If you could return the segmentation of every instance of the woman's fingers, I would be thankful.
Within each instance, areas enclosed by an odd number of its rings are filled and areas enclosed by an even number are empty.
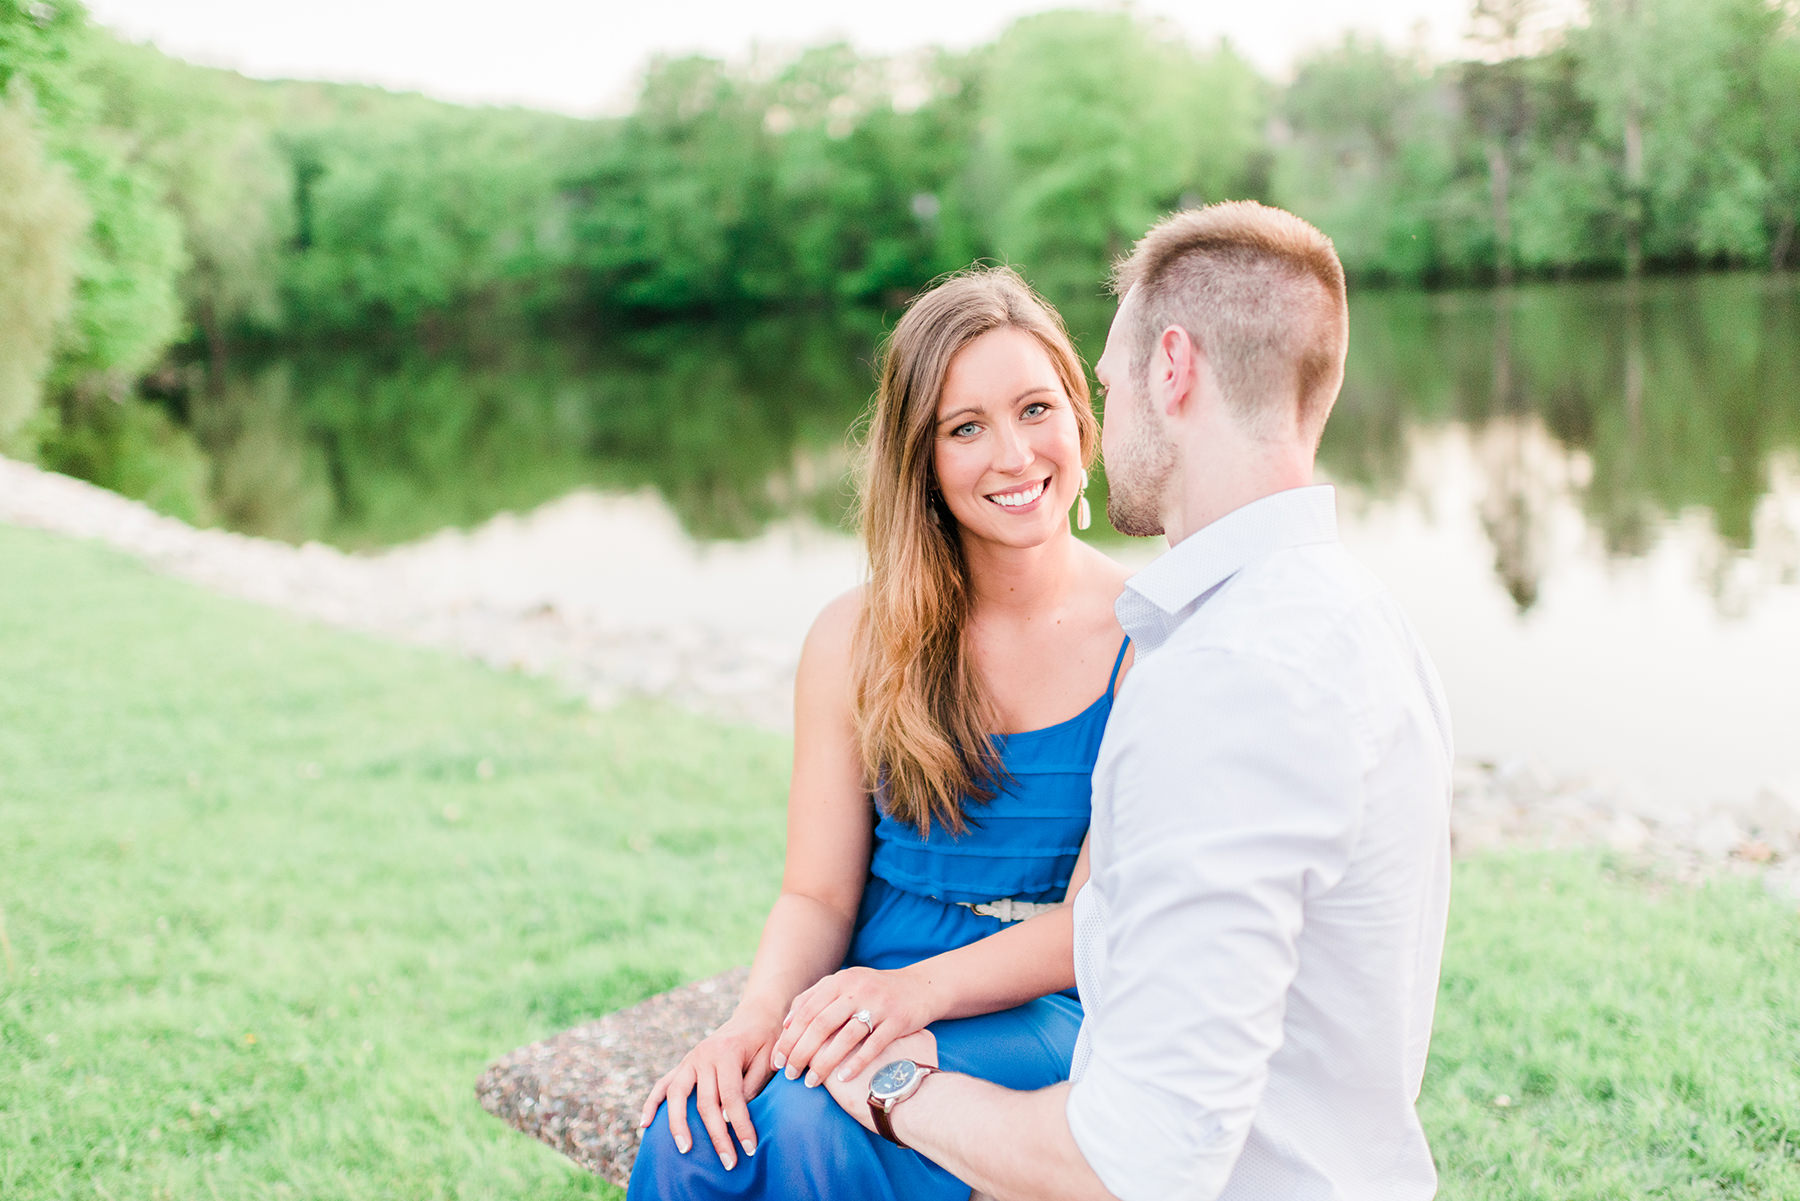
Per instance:
[[[798,1079],[806,1069],[814,1053],[843,1023],[849,1013],[848,1002],[838,998],[809,1019],[797,1015],[785,1037],[792,1040],[785,1056],[784,1074],[790,1079]]]
[[[720,1103],[719,1077],[716,1072],[704,1073],[696,1085],[694,1099],[703,1124],[720,1159],[728,1171],[736,1166],[736,1154]]]
[[[777,1041],[771,1063],[774,1070],[784,1070],[792,1058],[794,1046],[818,1014],[838,997],[834,977],[827,977],[795,999],[783,1024],[783,1029]],[[790,1079],[796,1073],[789,1072]]]
[[[720,1071],[718,1078],[720,1101],[724,1119],[734,1132],[745,1154],[753,1156],[756,1152],[757,1136],[748,1111],[743,1079],[737,1073],[727,1068]],[[726,1163],[728,1168],[734,1165],[735,1157]]]
[[[692,1068],[685,1063],[674,1074],[667,1091],[667,1101],[671,1136],[682,1154],[688,1153],[692,1146],[692,1139],[687,1117],[687,1100],[693,1089]]]
[[[852,1018],[844,1023],[821,1047],[812,1057],[806,1075],[806,1084],[810,1087],[815,1087],[839,1065],[847,1055],[870,1036],[873,1030],[863,1022]]]
[[[758,1096],[775,1073],[772,1063],[773,1043],[765,1043],[752,1055],[743,1075],[745,1100],[753,1099]]]
[[[863,1024],[851,1018],[852,999],[840,997],[822,1010],[801,1033],[794,1045],[785,1071],[790,1079],[797,1078],[803,1071],[807,1073],[809,1083],[816,1083],[819,1076],[811,1071],[811,1066],[819,1051],[841,1032],[846,1023],[856,1027],[856,1033],[866,1032]]]

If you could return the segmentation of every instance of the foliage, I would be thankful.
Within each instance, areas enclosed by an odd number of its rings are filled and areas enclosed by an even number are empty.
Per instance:
[[[988,62],[983,97],[981,150],[989,163],[985,186],[991,243],[1007,257],[1028,264],[1032,278],[1056,299],[1094,294],[1105,271],[1160,214],[1183,205],[1234,195],[1248,183],[1262,113],[1260,80],[1225,46],[1203,60],[1165,28],[1145,23],[1127,13],[1061,11],[1020,19],[999,39]]]
[[[1280,102],[1284,133],[1276,152],[1274,194],[1332,235],[1346,270],[1360,277],[1417,281],[1437,273],[1445,263],[1465,263],[1491,247],[1482,201],[1457,174],[1454,118],[1445,90],[1423,62],[1352,34],[1338,45],[1303,62]]]
[[[479,1111],[471,1087],[485,1062],[511,1048],[747,958],[779,878],[785,739],[638,707],[596,714],[532,681],[314,626],[156,576],[96,546],[0,526],[0,558],[15,570],[0,597],[0,759],[9,769],[0,798],[0,1055],[0,1193],[17,1201],[83,1197],[617,1197],[614,1191]],[[1793,911],[1744,881],[1689,888],[1588,856],[1510,856],[1460,861],[1421,1115],[1450,1199],[1789,1197],[1800,1189],[1800,924]]]
[[[217,346],[228,331],[247,324],[275,325],[279,322],[276,282],[280,261],[292,237],[293,187],[289,165],[277,150],[252,94],[232,84],[240,82],[221,72],[192,67],[147,47],[95,37],[80,61],[80,76],[94,98],[93,122],[98,128],[114,132],[114,142],[132,170],[153,184],[161,202],[178,222],[187,265],[179,280],[184,314]]]
[[[456,316],[469,328],[511,314],[537,312],[562,300],[563,274],[574,251],[568,205],[557,184],[581,128],[575,120],[520,110],[469,110],[361,89],[344,98],[348,111],[317,116],[302,110],[284,122],[282,139],[293,184],[297,226],[291,246],[280,265],[286,308],[285,333],[289,338],[376,331],[417,331]],[[297,89],[292,101],[308,98],[308,89]]]
[[[50,367],[56,330],[73,300],[74,245],[86,220],[80,197],[66,169],[46,159],[42,140],[33,126],[29,100],[21,94],[0,93],[0,441],[0,452],[12,445],[38,406],[42,382]]]
[[[1440,63],[1354,35],[1307,56],[1284,88],[1263,79],[1225,43],[1198,48],[1135,10],[1050,12],[1023,18],[975,50],[869,58],[840,43],[734,62],[697,57],[653,61],[630,113],[588,121],[516,109],[462,107],[367,87],[254,80],[177,62],[90,24],[77,0],[0,0],[0,86],[6,98],[7,207],[0,214],[0,250],[27,256],[0,279],[7,342],[0,436],[17,451],[119,445],[74,428],[96,417],[95,397],[157,405],[191,434],[203,409],[221,431],[262,420],[220,410],[229,357],[250,347],[447,346],[541,333],[718,317],[740,324],[774,312],[894,309],[934,277],[982,257],[1014,261],[1081,325],[1096,324],[1108,264],[1163,211],[1231,196],[1256,196],[1299,211],[1331,234],[1356,280],[1439,286],[1527,277],[1789,264],[1800,259],[1800,17],[1794,0],[1589,0],[1566,28],[1551,25],[1539,0],[1472,0],[1468,62]],[[181,440],[157,437],[130,444],[174,455],[165,475],[183,475]],[[211,383],[164,385],[203,352]],[[317,477],[289,463],[289,484]]]

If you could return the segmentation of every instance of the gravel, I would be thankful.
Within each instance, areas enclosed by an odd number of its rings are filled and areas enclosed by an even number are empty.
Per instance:
[[[799,645],[791,640],[752,637],[689,620],[661,623],[548,603],[489,589],[446,586],[457,574],[431,558],[456,552],[443,538],[374,554],[352,554],[314,542],[300,546],[214,529],[198,529],[85,482],[0,457],[0,521],[101,542],[131,555],[158,571],[332,625],[462,654],[498,668],[553,678],[602,709],[632,698],[649,698],[726,720],[782,730],[791,726],[791,680]],[[1695,881],[1723,873],[1759,875],[1773,894],[1800,905],[1800,786],[1765,785],[1756,795],[1676,813],[1652,811],[1607,782],[1550,777],[1524,759],[1495,762],[1465,759],[1457,765],[1452,837],[1458,855],[1493,848],[1602,847]]]

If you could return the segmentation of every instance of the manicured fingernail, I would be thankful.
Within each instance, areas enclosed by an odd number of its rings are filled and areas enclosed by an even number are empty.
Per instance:
[[[851,1076],[850,1069],[846,1067],[839,1070],[837,1074],[837,1079],[842,1082],[847,1082]]]
[[[680,1153],[685,1154],[689,1152],[692,1144],[689,1139],[679,1136],[676,1140],[676,1144]]]
[[[812,1088],[818,1086],[820,1079],[816,1072],[810,1071],[806,1074],[805,1081],[805,1087]]]
[[[798,1068],[790,1064],[785,1067],[784,1074],[788,1080],[797,1079],[800,1074]]]
[[[772,1055],[772,1063],[773,1069],[778,1071],[784,1068],[786,1064],[786,1057],[778,1051]]]
[[[756,1153],[756,1144],[752,1141],[744,1144],[744,1149],[747,1156],[754,1157]]]
[[[736,1165],[736,1158],[734,1154],[722,1157],[724,1165],[727,1171],[733,1170]]]

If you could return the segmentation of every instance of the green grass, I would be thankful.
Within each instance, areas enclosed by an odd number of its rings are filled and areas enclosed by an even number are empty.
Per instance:
[[[0,1145],[0,1198],[558,1198],[618,1195],[478,1110],[472,1082],[490,1057],[673,984],[746,959],[779,873],[785,740],[647,708],[594,715],[540,683],[298,622],[152,575],[101,549],[0,526]],[[1424,1117],[1450,1198],[1800,1198],[1800,919],[1747,883],[1674,889],[1590,856],[1490,857],[1460,864]]]
[[[1719,881],[1700,888],[1679,887],[1588,855],[1483,857],[1458,864],[1432,1050],[1421,1113],[1440,1166],[1446,1201],[1602,1199],[1800,1198],[1800,916],[1750,881]]]
[[[542,685],[441,656],[321,629],[153,575],[105,551],[0,526],[0,904],[10,947],[0,965],[0,1198],[378,1198],[611,1196],[612,1191],[480,1111],[472,1088],[483,1065],[501,1052],[747,957],[779,879],[785,740],[646,709],[597,716]]]

